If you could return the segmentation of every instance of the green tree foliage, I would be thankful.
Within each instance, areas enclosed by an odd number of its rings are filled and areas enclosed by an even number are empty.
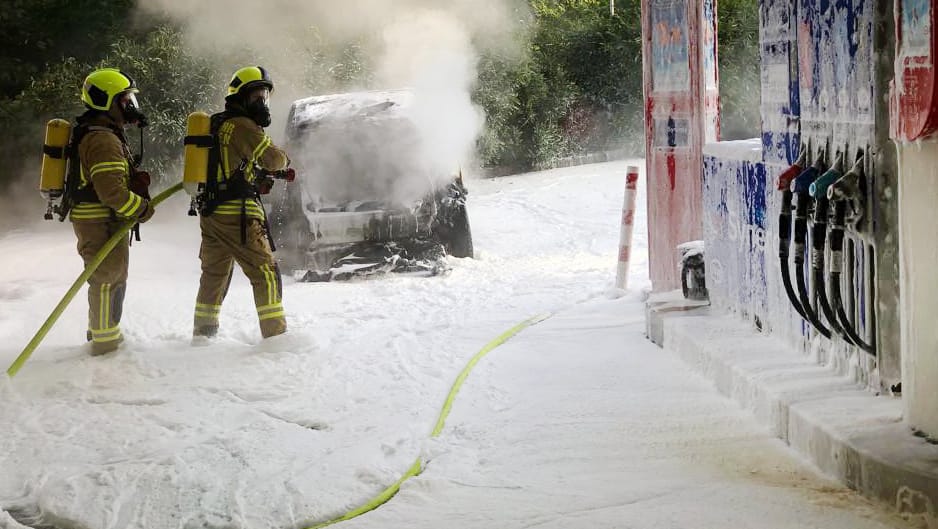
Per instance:
[[[531,35],[528,57],[518,63],[490,54],[482,58],[476,100],[486,111],[488,127],[480,143],[479,153],[483,163],[523,169],[550,164],[556,158],[586,151],[628,147],[640,153],[642,91],[640,0],[619,1],[617,15],[610,15],[608,0],[531,0],[532,16],[528,30]]]
[[[0,102],[0,135],[4,140],[0,145],[0,153],[7,153],[6,159],[13,160],[12,171],[0,173],[8,179],[15,177],[19,169],[37,165],[40,151],[39,143],[45,121],[53,117],[73,118],[85,111],[80,100],[80,83],[89,72],[101,67],[117,67],[131,75],[141,88],[139,99],[150,121],[145,146],[146,166],[158,179],[175,167],[182,153],[180,140],[185,134],[186,115],[193,110],[206,108],[216,99],[221,81],[213,77],[211,68],[204,60],[193,57],[186,51],[181,34],[170,26],[156,26],[142,39],[127,36],[117,38],[92,62],[82,62],[71,56],[52,64],[41,73],[34,76],[16,98]],[[180,175],[168,175],[172,181],[178,180]]]
[[[93,61],[100,57],[100,51],[113,41],[113,37],[126,33],[125,25],[134,2],[130,0],[5,0],[0,13],[0,91],[0,98],[10,98],[15,96],[28,84],[30,79],[41,74],[47,65],[56,63],[67,56],[79,61]]]
[[[719,0],[717,17],[718,16],[721,117],[721,139],[730,140],[759,137],[761,129],[761,113],[759,21],[758,0]]]

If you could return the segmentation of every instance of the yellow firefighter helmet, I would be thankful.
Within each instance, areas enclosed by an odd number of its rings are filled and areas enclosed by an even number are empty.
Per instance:
[[[263,86],[273,92],[273,83],[266,69],[259,66],[250,66],[242,68],[235,72],[228,86],[226,97],[239,96],[245,94],[252,89],[259,86]]]
[[[87,76],[83,84],[81,99],[89,108],[104,111],[108,111],[115,97],[125,92],[137,93],[138,90],[134,81],[130,76],[115,68],[103,68],[93,72]]]

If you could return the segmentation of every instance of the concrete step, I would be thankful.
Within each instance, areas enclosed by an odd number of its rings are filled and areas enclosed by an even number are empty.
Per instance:
[[[902,421],[902,400],[892,396],[878,396],[857,384],[853,378],[828,366],[818,364],[812,357],[788,345],[780,338],[760,333],[748,323],[733,315],[717,314],[699,302],[681,300],[678,292],[650,297],[646,305],[648,337],[656,344],[675,353],[713,383],[720,392],[749,410],[777,436],[817,465],[822,471],[867,496],[888,503],[909,519],[929,528],[938,528],[938,447],[919,437]]]

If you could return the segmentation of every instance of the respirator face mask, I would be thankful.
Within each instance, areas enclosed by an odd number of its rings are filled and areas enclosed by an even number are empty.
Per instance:
[[[248,100],[246,105],[246,109],[253,120],[261,127],[266,127],[270,125],[271,121],[271,117],[269,105],[270,91],[266,86],[252,90],[248,95]]]
[[[123,117],[126,123],[135,124],[139,127],[146,127],[148,123],[146,116],[141,112],[139,104],[135,95],[133,92],[129,92],[121,95],[119,102]]]

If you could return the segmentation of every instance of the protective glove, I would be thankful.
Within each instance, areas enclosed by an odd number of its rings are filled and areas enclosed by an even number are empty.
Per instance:
[[[150,219],[153,215],[155,211],[155,207],[151,205],[149,200],[145,199],[144,200],[143,208],[137,218],[137,223],[144,223]]]
[[[274,183],[274,179],[269,176],[264,176],[262,177],[258,177],[255,182],[256,187],[259,194],[264,195],[269,194],[272,188]]]
[[[129,190],[146,199],[150,199],[149,187],[151,180],[149,173],[145,171],[138,171],[134,170],[129,180],[128,185]]]

